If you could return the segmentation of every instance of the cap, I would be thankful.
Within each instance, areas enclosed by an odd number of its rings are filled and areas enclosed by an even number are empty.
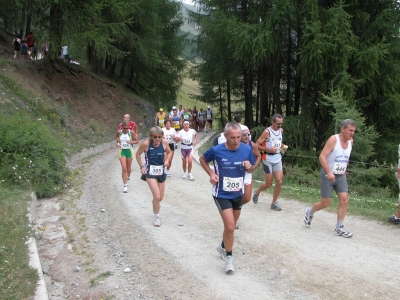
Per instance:
[[[176,108],[176,106],[174,106],[173,105],[172,110],[175,110]]]
[[[160,108],[159,111],[163,111],[163,108]]]
[[[211,108],[209,105],[207,108]]]

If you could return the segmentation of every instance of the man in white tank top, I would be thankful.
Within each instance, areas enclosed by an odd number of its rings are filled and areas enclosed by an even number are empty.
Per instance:
[[[400,192],[398,198],[399,207],[398,205],[398,210],[396,214],[388,218],[388,221],[397,225],[400,225]],[[396,176],[398,180],[399,188],[400,186],[400,146],[399,144],[398,152],[399,156],[398,167],[397,166]]]
[[[264,130],[257,142],[258,149],[262,154],[262,158],[265,181],[253,194],[253,200],[254,204],[257,204],[260,193],[264,190],[272,186],[273,178],[275,176],[275,185],[273,193],[273,197],[271,205],[271,209],[278,211],[283,209],[277,204],[278,197],[281,191],[283,178],[283,172],[281,148],[286,147],[283,143],[283,131],[282,127],[283,123],[283,117],[279,114],[274,114],[271,119],[272,121],[272,125]]]
[[[337,213],[337,222],[334,234],[338,236],[342,236],[348,238],[352,237],[352,233],[345,230],[343,222],[347,212],[348,204],[348,192],[347,177],[346,173],[353,143],[354,143],[353,138],[356,129],[356,125],[354,121],[350,119],[345,119],[341,125],[341,132],[336,135],[332,135],[327,141],[319,157],[320,163],[322,167],[320,175],[321,185],[321,200],[314,204],[312,208],[306,208],[304,220],[306,226],[310,226],[314,213],[329,206],[332,196],[332,191],[335,190],[339,200],[339,207]]]

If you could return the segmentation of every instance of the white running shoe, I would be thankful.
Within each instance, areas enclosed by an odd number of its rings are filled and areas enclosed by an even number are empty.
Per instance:
[[[184,173],[182,177],[184,179],[188,178],[187,177],[187,173]]]
[[[127,182],[128,187],[130,184],[130,177],[128,177]]]
[[[305,211],[304,222],[307,227],[309,227],[311,224],[313,216],[310,214],[311,210],[310,208],[306,208]]]
[[[194,181],[194,178],[191,173],[188,173],[187,178],[188,179],[192,181]]]
[[[233,262],[234,261],[233,256],[230,255],[226,257],[225,266],[225,271],[226,273],[230,273],[235,271],[234,267]]]
[[[222,247],[220,243],[216,249],[222,256],[222,259],[225,260],[226,260],[227,254],[226,255],[226,250],[223,248]]]
[[[155,218],[154,225],[156,227],[160,227],[161,225],[161,218],[159,217],[157,218]]]
[[[240,227],[239,226],[239,222],[237,221],[235,225],[235,229],[239,229]]]
[[[352,233],[345,230],[343,226],[338,229],[335,229],[334,234],[337,236],[342,236],[346,238],[351,238],[353,234]]]
[[[128,189],[127,185],[124,185],[123,192],[126,193],[127,193],[127,189]]]

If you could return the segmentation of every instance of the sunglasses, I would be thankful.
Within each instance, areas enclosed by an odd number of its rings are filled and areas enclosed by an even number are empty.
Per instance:
[[[154,135],[151,137],[161,139],[162,137],[162,135]]]
[[[241,135],[243,136],[250,136],[252,134],[248,133],[244,133],[244,134]]]

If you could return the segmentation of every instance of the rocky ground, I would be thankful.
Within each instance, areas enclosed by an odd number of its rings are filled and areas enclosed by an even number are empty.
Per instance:
[[[194,181],[183,180],[179,152],[175,153],[171,177],[167,179],[165,197],[162,203],[162,226],[158,228],[153,227],[151,194],[146,182],[141,181],[137,162],[133,163],[132,182],[127,193],[122,193],[121,169],[117,156],[117,149],[112,149],[78,163],[81,174],[76,176],[82,183],[80,188],[78,182],[68,195],[57,198],[39,200],[37,209],[39,217],[37,227],[42,237],[37,241],[50,299],[275,299],[396,299],[400,292],[397,267],[400,257],[399,232],[398,228],[350,216],[346,218],[346,227],[355,234],[351,239],[334,236],[333,231],[337,215],[323,211],[316,214],[311,227],[307,229],[303,223],[304,204],[292,199],[279,199],[283,210],[279,213],[268,208],[272,197],[267,193],[261,194],[258,205],[251,203],[244,206],[240,221],[240,229],[235,231],[234,253],[236,272],[227,276],[223,270],[224,262],[215,248],[221,240],[222,223],[212,198],[208,176],[196,162],[193,167]]]

